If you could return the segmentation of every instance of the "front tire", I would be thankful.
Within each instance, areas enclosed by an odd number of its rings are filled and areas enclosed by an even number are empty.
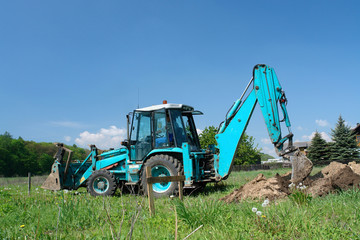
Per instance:
[[[89,178],[87,184],[87,191],[93,196],[110,196],[114,195],[117,186],[115,178],[111,172],[104,170],[96,170]]]
[[[151,168],[151,173],[153,177],[172,176],[177,176],[182,170],[182,166],[180,161],[172,156],[162,154],[153,156],[144,164],[141,176],[141,186],[143,190],[144,194],[147,194],[147,189],[146,174],[145,170],[149,165]],[[168,182],[166,183],[156,183],[152,184],[153,191],[154,197],[158,198],[161,197],[173,195],[178,193],[178,182]]]

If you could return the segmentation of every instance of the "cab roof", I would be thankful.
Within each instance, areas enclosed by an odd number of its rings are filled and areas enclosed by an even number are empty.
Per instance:
[[[155,105],[143,108],[136,109],[136,111],[144,111],[142,112],[154,111],[164,109],[180,109],[186,111],[190,111],[190,112],[194,111],[194,108],[190,106],[183,104],[178,104],[169,103],[165,104]]]

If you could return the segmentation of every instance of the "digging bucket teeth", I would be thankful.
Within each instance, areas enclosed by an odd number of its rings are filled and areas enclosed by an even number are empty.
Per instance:
[[[313,163],[299,150],[296,150],[291,157],[292,167],[292,171],[291,182],[296,183],[296,184],[301,182],[310,175],[311,172],[313,167]]]
[[[59,171],[59,167],[58,169],[59,164],[58,163],[54,163],[52,166],[52,169],[50,174],[46,180],[42,185],[41,188],[49,190],[55,190],[53,191],[60,190],[61,190],[60,178]]]

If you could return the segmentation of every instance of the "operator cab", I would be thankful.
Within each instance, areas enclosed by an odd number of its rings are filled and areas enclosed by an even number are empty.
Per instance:
[[[189,106],[181,104],[166,104],[156,105],[144,108],[137,109],[133,112],[132,119],[132,123],[130,131],[130,142],[129,140],[130,156],[131,160],[142,160],[154,149],[158,149],[181,148],[184,142],[188,143],[190,151],[200,151],[200,145],[198,136],[193,118],[193,115],[201,115],[202,113]]]

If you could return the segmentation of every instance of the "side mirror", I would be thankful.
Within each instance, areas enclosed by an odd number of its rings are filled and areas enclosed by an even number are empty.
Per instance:
[[[129,146],[129,141],[127,140],[125,140],[121,142],[121,146],[122,145],[128,148]]]

